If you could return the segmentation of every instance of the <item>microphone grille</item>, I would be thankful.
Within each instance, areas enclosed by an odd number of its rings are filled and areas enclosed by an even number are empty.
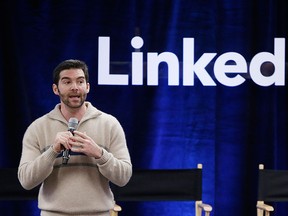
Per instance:
[[[75,130],[78,124],[78,119],[73,117],[71,119],[70,117],[68,124],[68,128],[71,129]]]

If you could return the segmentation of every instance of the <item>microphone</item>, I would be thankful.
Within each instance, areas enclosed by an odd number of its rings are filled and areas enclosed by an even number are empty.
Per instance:
[[[78,125],[78,120],[77,118],[73,118],[73,117],[69,119],[68,126],[68,131],[70,131],[74,136],[74,130],[76,130],[76,128]],[[62,164],[66,164],[65,165],[67,164],[69,159],[70,159],[70,149],[66,149],[63,151],[62,160]]]

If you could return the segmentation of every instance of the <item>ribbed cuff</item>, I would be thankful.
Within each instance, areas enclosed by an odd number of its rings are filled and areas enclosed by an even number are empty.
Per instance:
[[[51,162],[52,163],[54,162],[56,158],[60,153],[55,152],[53,149],[52,144],[50,148],[48,148],[45,152],[45,156],[46,160]]]
[[[103,153],[101,157],[101,158],[98,159],[94,158],[96,159],[96,163],[99,165],[103,165],[104,164],[108,161],[110,156],[108,152],[103,148]]]

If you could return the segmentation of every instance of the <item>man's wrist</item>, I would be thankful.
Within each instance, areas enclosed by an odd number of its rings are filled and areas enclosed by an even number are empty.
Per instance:
[[[55,150],[54,145],[52,143],[51,147],[53,151],[54,152],[58,154],[62,152],[60,150],[59,152]]]
[[[103,155],[103,148],[101,148],[101,152],[99,156],[95,157],[95,159],[100,159]]]

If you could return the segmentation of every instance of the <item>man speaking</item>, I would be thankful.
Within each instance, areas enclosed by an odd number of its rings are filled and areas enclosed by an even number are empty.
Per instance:
[[[109,210],[114,207],[114,198],[109,186],[110,181],[119,186],[123,186],[127,184],[132,174],[132,166],[124,132],[118,120],[113,116],[99,110],[86,100],[87,95],[90,89],[88,69],[86,64],[82,61],[78,60],[67,60],[60,63],[55,69],[53,75],[53,85],[52,87],[54,94],[59,96],[60,102],[53,110],[34,121],[27,129],[24,135],[23,140],[22,154],[18,170],[18,177],[21,184],[25,189],[29,190],[41,184],[38,199],[38,206],[41,210],[41,216],[63,216],[67,215],[90,216],[109,216]]]

